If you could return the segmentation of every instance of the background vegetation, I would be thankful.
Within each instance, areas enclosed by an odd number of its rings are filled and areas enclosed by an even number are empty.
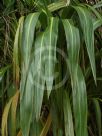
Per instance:
[[[0,117],[1,125],[0,132],[2,136],[75,136],[102,136],[102,131],[101,125],[102,123],[102,82],[102,25],[102,1],[84,1],[52,0],[1,0],[0,3]],[[57,71],[59,75],[55,79],[56,73]],[[65,82],[61,81],[65,78]],[[55,73],[55,76],[52,74]]]

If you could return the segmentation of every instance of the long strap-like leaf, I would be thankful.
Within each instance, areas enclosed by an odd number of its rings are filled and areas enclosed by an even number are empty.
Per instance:
[[[101,136],[102,134],[101,129],[102,131],[102,127],[101,116],[101,108],[98,100],[94,98],[93,101],[94,108],[95,112],[96,119],[98,131],[99,136]]]
[[[73,123],[72,113],[71,108],[69,97],[67,93],[68,92],[64,92],[64,93],[63,97],[64,95],[63,99],[63,104],[64,112],[64,116],[65,130],[65,135],[68,136],[74,136],[74,132]]]
[[[16,120],[17,108],[19,100],[19,90],[17,90],[16,94],[13,96],[11,108],[11,119],[12,125],[11,126],[12,130],[11,128],[12,131],[11,136],[17,135],[16,134],[16,126],[17,118]]]
[[[94,28],[93,21],[92,17],[90,13],[85,7],[78,6],[76,7],[75,8],[79,16],[80,21],[84,36],[87,50],[90,62],[93,75],[95,81],[96,83],[96,72],[95,61],[94,46]]]
[[[66,19],[67,20],[63,20],[63,23],[66,37],[67,45],[68,55],[70,66],[70,72],[72,73],[70,73],[72,77],[73,82],[74,80],[75,75],[76,77],[77,72],[78,62],[79,56],[80,42],[79,30],[75,27]]]
[[[32,92],[33,85],[31,81],[32,78],[30,68],[29,70],[30,66],[30,62],[32,46],[34,41],[34,34],[36,25],[38,20],[39,14],[40,13],[32,13],[28,15],[24,23],[24,27],[22,39],[21,53],[22,67],[21,83],[20,86],[20,111],[21,125],[22,133],[24,136],[28,136],[29,134],[30,125],[32,116],[33,106],[32,107],[33,103],[33,90]]]
[[[79,53],[80,45],[80,41],[79,32],[77,28],[76,29],[73,25],[72,26],[68,20],[63,20],[63,23],[65,31],[66,39],[67,43],[68,55],[68,63],[71,79],[72,88],[73,100],[73,104],[74,114],[75,122],[76,130],[75,128],[76,134],[76,136],[87,136],[87,128],[86,130],[87,126],[87,98],[85,84],[83,76],[80,69],[79,69],[78,65]]]
[[[43,59],[44,53],[44,33],[39,36],[37,38],[35,42],[35,48],[34,59],[34,63],[32,63],[32,72],[33,76],[34,88],[34,99],[33,97],[34,101],[34,107],[33,105],[34,109],[34,117],[38,120],[40,116],[40,113],[43,99],[44,89],[45,83],[45,79],[43,78],[44,68],[44,63]]]
[[[27,72],[27,70],[29,62],[31,51],[34,39],[34,34],[37,21],[38,21],[39,13],[33,13],[29,14],[26,18],[26,19],[24,23],[24,27],[22,41],[22,61],[24,61],[24,64],[26,72]]]
[[[45,32],[38,36],[35,43],[34,58],[32,65],[32,71],[34,86],[34,114],[36,119],[38,120],[40,116],[40,114],[43,98],[45,82],[46,81],[48,93],[48,97],[49,96],[52,89],[53,83],[53,78],[55,62],[54,58],[56,58],[56,45],[57,41],[58,25],[58,19],[56,18],[51,18],[51,21],[49,25],[45,31]]]
[[[33,13],[29,14],[26,18],[25,23],[24,21],[24,26],[22,40],[21,53],[22,69],[21,81],[21,85],[20,88],[21,86],[20,92],[21,90],[21,98],[22,98],[24,90],[26,80],[28,72],[30,60],[31,55],[31,51],[34,40],[34,34],[36,25],[38,20],[39,14],[40,13]]]
[[[86,136],[88,135],[87,132],[87,100],[86,87],[84,78],[81,70],[79,66],[78,68],[76,81],[73,85],[73,104],[74,112],[75,120],[76,136],[80,136],[84,135],[82,136]]]
[[[2,136],[8,136],[8,130],[7,123],[9,111],[12,103],[12,99],[14,98],[11,98],[5,107],[2,117],[2,122],[1,126],[2,132],[1,130]]]
[[[20,72],[19,64],[20,66],[19,61],[19,56],[20,54],[19,53],[21,44],[22,32],[23,27],[24,17],[21,17],[19,20],[19,22],[15,37],[14,43],[13,56],[13,65],[14,75],[14,79],[16,83],[17,88],[19,84],[18,85],[19,81],[19,70]]]
[[[51,18],[49,27],[48,28],[46,32],[45,31],[44,43],[46,47],[45,63],[45,76],[47,88],[48,96],[48,98],[50,94],[52,89],[54,77],[54,71],[56,60],[56,47],[58,35],[58,19],[56,18]]]

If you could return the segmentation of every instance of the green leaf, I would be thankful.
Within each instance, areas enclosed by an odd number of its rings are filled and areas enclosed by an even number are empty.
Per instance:
[[[94,108],[96,116],[96,119],[98,131],[99,136],[101,136],[102,135],[101,130],[101,110],[98,100],[94,98],[93,100]]]
[[[62,8],[69,6],[70,2],[70,0],[65,0],[67,1],[62,0],[57,2],[52,3],[49,5],[48,6],[49,11],[53,12]]]
[[[46,47],[44,48],[46,48],[45,51],[46,52],[45,55],[45,77],[47,88],[48,98],[50,94],[52,89],[54,77],[54,72],[56,61],[56,47],[58,35],[58,19],[56,18],[51,18],[50,23],[45,33],[44,39],[44,43]]]
[[[44,68],[44,63],[43,59],[44,55],[44,48],[45,50],[44,43],[44,33],[40,34],[37,38],[35,42],[35,49],[34,56],[34,60],[32,64],[32,71],[34,86],[34,99],[33,97],[34,101],[34,118],[35,116],[37,120],[39,119],[40,115],[41,108],[43,99],[44,89],[45,83],[45,79],[43,77],[44,71],[45,73]],[[34,70],[35,68],[35,72]]]
[[[76,82],[74,82],[72,87],[73,93],[72,91],[73,95],[73,107],[74,111],[75,123],[76,136],[85,136],[89,135],[87,133],[87,100],[86,87],[84,78],[80,68],[78,67],[77,75],[76,80]]]
[[[79,56],[80,42],[79,30],[75,27],[66,19],[62,21],[64,22],[63,23],[66,37],[67,45],[68,56],[70,65],[70,72],[72,79],[73,81],[75,76],[76,78],[78,64]]]
[[[93,28],[94,26],[94,30],[95,30],[102,25],[102,21],[98,19],[99,20],[94,21]]]
[[[79,16],[80,21],[83,32],[84,37],[85,41],[88,54],[90,62],[93,75],[95,82],[96,84],[96,73],[95,60],[94,45],[94,28],[92,18],[94,17],[92,17],[90,12],[89,12],[87,8],[79,6],[74,7],[76,10]]]
[[[102,24],[102,16],[94,7],[87,4],[85,4],[90,10],[91,11],[95,14],[95,15],[101,22]],[[81,5],[81,4],[80,3],[80,5]]]
[[[34,34],[36,25],[38,20],[39,14],[40,13],[30,13],[26,18],[25,23],[24,21],[24,26],[22,39],[21,54],[22,68],[21,83],[21,90],[20,88],[21,92],[21,97],[22,97],[24,90],[25,83],[27,76],[30,62],[31,52],[34,39]]]
[[[65,131],[65,135],[68,136],[74,136],[74,132],[73,121],[71,107],[69,97],[67,93],[68,92],[64,92],[63,99],[63,103],[64,113],[64,117]]]
[[[29,62],[31,53],[31,51],[34,39],[34,34],[36,25],[38,20],[39,14],[40,13],[30,13],[26,18],[24,24],[23,34],[22,41],[22,61],[25,61],[23,63],[25,67],[25,71],[27,72],[29,66]]]
[[[32,81],[31,83],[32,79],[31,71],[29,69],[29,71],[26,83],[24,92],[21,100],[20,101],[20,120],[22,133],[24,136],[28,136],[29,134],[31,121],[32,119],[33,110],[33,106],[34,102],[33,104],[34,89]]]
[[[70,24],[71,23],[67,20],[63,20],[63,23],[65,31],[66,39],[67,43],[68,57],[68,65],[70,73],[71,79],[72,88],[73,104],[74,113],[75,125],[76,136],[87,136],[87,101],[86,88],[84,78],[81,71],[78,66],[79,55],[80,43],[79,30],[77,28]]]
[[[41,120],[37,121],[33,119],[32,123],[31,123],[30,136],[40,136],[40,134],[43,128],[43,124],[42,124]]]
[[[57,98],[55,97],[57,93],[57,91],[58,91],[60,90],[56,90],[56,93],[54,90],[51,94],[51,111],[52,123],[52,127],[53,135],[56,136],[62,135],[60,133],[62,130],[61,126],[63,121],[62,117],[63,119],[63,114],[62,108],[63,110],[63,104],[60,105],[59,104],[60,108],[60,109],[62,112],[59,112],[59,108],[57,104]],[[62,91],[64,90],[62,90],[60,91],[62,95],[63,95]],[[63,99],[62,102],[63,103]]]
[[[25,21],[24,24],[23,34],[22,38],[21,55],[22,68],[21,70],[22,72],[21,77],[20,92],[21,90],[20,97],[20,112],[21,122],[21,126],[22,132],[24,136],[28,136],[29,134],[31,120],[32,116],[33,106],[32,107],[33,103],[33,97],[34,95],[33,86],[32,82],[30,82],[32,78],[30,67],[30,63],[32,47],[34,40],[34,35],[35,29],[38,19],[40,13],[32,13],[27,16]]]
[[[0,81],[1,81],[5,73],[11,66],[9,65],[0,69]]]

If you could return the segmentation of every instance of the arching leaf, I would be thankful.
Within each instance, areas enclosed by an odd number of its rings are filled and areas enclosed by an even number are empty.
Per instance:
[[[63,20],[63,22],[66,38],[67,43],[68,57],[68,65],[70,73],[71,79],[72,90],[73,102],[74,115],[75,123],[75,128],[76,136],[87,136],[87,101],[86,88],[84,78],[80,69],[79,68],[78,63],[79,57],[80,41],[79,30],[75,27],[67,20]],[[84,101],[83,99],[84,97]]]
[[[91,14],[88,10],[87,8],[79,6],[74,7],[76,10],[79,16],[80,21],[83,32],[84,37],[85,41],[88,54],[90,62],[93,75],[95,81],[96,83],[96,73],[95,60],[94,45],[94,29],[93,20]]]
[[[69,97],[67,93],[68,92],[64,92],[63,99],[63,103],[64,117],[65,131],[65,135],[68,136],[74,136],[74,130],[73,123],[72,112],[70,102]]]
[[[24,25],[22,40],[21,53],[21,57],[22,67],[21,71],[22,71],[21,77],[20,92],[20,111],[21,125],[22,133],[24,136],[28,136],[29,134],[30,126],[32,115],[33,108],[32,105],[33,103],[32,102],[33,98],[32,83],[31,84],[29,78],[31,78],[30,71],[29,73],[30,62],[32,46],[34,42],[34,35],[35,29],[38,19],[40,13],[32,13],[28,15],[25,20]]]
[[[44,48],[46,48],[45,51],[45,77],[47,88],[48,96],[48,98],[50,94],[52,89],[54,77],[54,70],[56,62],[56,47],[58,35],[58,19],[56,18],[51,18],[50,23],[47,30],[46,30],[44,38],[44,43],[46,47]]]

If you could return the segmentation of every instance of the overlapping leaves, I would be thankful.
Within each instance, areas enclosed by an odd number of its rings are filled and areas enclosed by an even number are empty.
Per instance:
[[[80,42],[79,30],[72,25],[71,24],[68,20],[64,20],[63,23],[65,31],[67,43],[68,57],[68,65],[70,73],[71,79],[73,99],[73,105],[75,121],[76,129],[76,136],[82,136],[80,135],[87,136],[87,128],[86,130],[87,126],[87,99],[85,83],[84,79],[81,72],[80,71],[78,64],[79,58]],[[83,99],[83,103],[82,101]]]
[[[99,25],[100,27],[101,21],[94,16],[90,10],[84,6],[79,5],[77,6],[72,6],[75,8],[69,7],[77,12],[76,16],[79,17],[77,22],[71,18],[70,20],[61,18],[61,13],[60,11],[57,17],[57,13],[45,15],[45,10],[43,14],[39,12],[31,13],[26,17],[21,19],[15,36],[14,49],[14,79],[16,82],[17,88],[19,88],[19,80],[20,82],[20,125],[21,131],[23,136],[27,136],[35,134],[36,135],[40,134],[41,135],[47,135],[49,128],[55,136],[56,134],[56,130],[57,126],[55,126],[55,131],[50,129],[51,121],[53,126],[56,124],[59,125],[58,135],[74,136],[74,125],[75,127],[75,132],[76,136],[88,136],[87,127],[87,100],[86,85],[82,70],[79,63],[80,48],[82,45],[86,45],[87,51],[89,58],[93,75],[95,81],[96,83],[96,73],[94,43],[94,31]],[[65,28],[61,31],[65,33],[63,36],[63,45],[61,45],[61,49],[65,51],[68,68],[68,72],[70,73],[70,78],[67,82],[69,86],[67,91],[63,92],[63,104],[58,106],[57,100],[60,95],[56,90],[57,95],[52,95],[51,91],[55,91],[53,85],[57,82],[54,82],[54,78],[55,66],[57,65],[56,61],[58,57],[56,52],[57,47],[59,47],[58,43],[60,42],[59,35],[59,29],[61,28]],[[42,112],[41,109],[45,97],[47,102],[48,108],[50,113],[46,119],[46,121],[41,124],[42,120],[41,116]],[[4,111],[4,115],[6,117],[6,121],[3,120],[3,125],[5,126],[5,130],[3,127],[2,133],[7,135],[7,121],[9,109],[10,109],[11,102],[6,106],[7,114],[6,116]],[[48,6],[48,10],[52,10],[50,11],[53,12],[58,9],[62,9],[68,5],[62,2],[63,4],[60,8],[55,6],[55,2],[52,6],[55,7]],[[40,15],[46,17],[47,22],[45,27],[42,26]],[[56,113],[55,117],[56,116],[61,114],[58,112],[62,110],[61,115],[62,119],[57,117],[57,122],[52,118],[51,114]],[[17,102],[14,101],[15,105],[16,105],[13,118],[14,118],[13,123],[14,125],[15,121]],[[56,97],[56,101],[52,102],[50,100],[50,96]],[[97,117],[100,117],[99,109],[97,109]],[[81,43],[81,38],[84,39],[85,43]],[[97,123],[100,128],[101,124],[99,120]],[[61,60],[60,68],[64,66]],[[63,83],[62,91],[66,87]],[[15,125],[13,133],[15,134],[16,130]],[[47,98],[45,95],[45,90],[47,90]],[[69,98],[71,98],[73,103],[72,104]],[[62,78],[63,73],[62,71],[61,76]],[[97,103],[95,100],[95,107]],[[55,109],[56,105],[59,107]],[[59,27],[59,21],[61,26]],[[99,134],[101,135],[100,129]],[[76,24],[79,22],[81,24]],[[81,36],[81,31],[83,33]],[[20,52],[20,57],[18,56]],[[75,126],[73,120],[74,118]],[[18,77],[21,76],[21,78]],[[18,96],[17,99],[18,102]]]
[[[37,36],[36,40],[34,42],[34,33],[39,14],[37,13],[35,17],[34,14],[30,14],[26,19],[25,21],[23,34],[22,55],[22,65],[23,67],[21,85],[21,91],[24,93],[21,93],[21,115],[22,119],[21,123],[23,134],[24,135],[28,135],[30,130],[30,125],[32,118],[32,113],[34,113],[34,116],[38,121],[40,117],[41,108],[43,100],[44,91],[45,87],[45,82],[47,87],[48,92],[48,96],[49,96],[53,86],[53,82],[54,78],[53,76],[55,64],[54,60],[52,60],[52,56],[55,60],[56,58],[56,48],[58,33],[58,19],[54,18],[51,18],[49,23],[48,26],[45,31],[38,35]],[[80,68],[79,67],[79,60],[80,42],[80,38],[79,29],[71,24],[69,20],[65,19],[67,20],[63,20],[63,22],[67,44],[68,60],[68,65],[70,73],[72,89],[73,103],[74,116],[75,120],[76,134],[78,136],[84,135],[85,136],[87,135],[87,102],[86,87],[84,78]],[[87,9],[80,6],[77,6],[73,8],[75,8],[78,14],[83,32],[84,37],[87,49],[94,78],[95,82],[96,80],[95,57],[94,52],[94,27],[93,22],[91,18],[91,15]],[[32,47],[34,43],[34,49],[32,50]],[[35,53],[31,56],[32,51]],[[26,122],[28,125],[25,126]],[[36,51],[38,51],[37,53],[36,55]],[[23,89],[22,87],[23,84]]]

